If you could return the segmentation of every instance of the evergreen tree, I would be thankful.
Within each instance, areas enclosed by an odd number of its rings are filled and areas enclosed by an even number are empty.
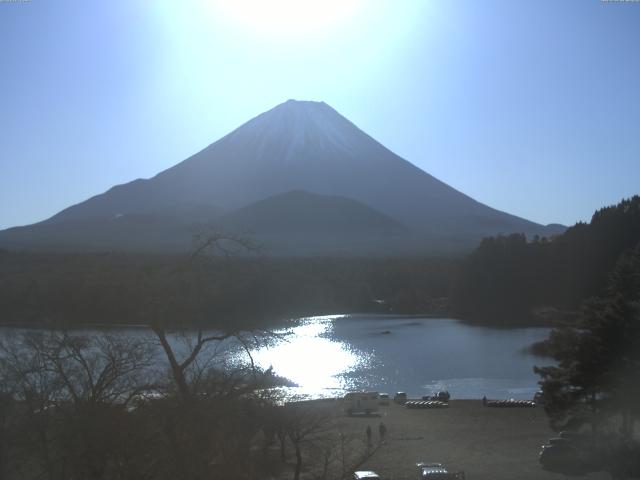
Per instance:
[[[622,417],[622,433],[630,437],[633,432],[633,422],[640,411],[640,243],[635,249],[622,255],[611,274],[604,294],[585,303],[578,323],[552,330],[547,346],[558,365],[534,369],[541,377],[541,384],[545,399],[545,407],[553,426],[558,428],[577,426],[587,422],[595,429],[616,414]]]
[[[534,238],[528,243],[524,235],[516,234],[486,238],[462,263],[453,287],[452,304],[454,313],[461,317],[496,323],[522,323],[526,321],[538,323],[542,320],[536,312],[553,310],[545,307],[552,307],[563,312],[578,310],[583,300],[596,295],[601,295],[610,272],[623,252],[636,246],[640,240],[640,196],[635,196],[616,205],[595,211],[590,223],[578,223],[565,232],[550,239]]]

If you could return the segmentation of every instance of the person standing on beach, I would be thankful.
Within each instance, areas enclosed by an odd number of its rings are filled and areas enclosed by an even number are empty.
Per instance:
[[[380,422],[379,429],[378,427],[380,439],[380,443],[383,443],[385,439],[387,429],[383,422]]]

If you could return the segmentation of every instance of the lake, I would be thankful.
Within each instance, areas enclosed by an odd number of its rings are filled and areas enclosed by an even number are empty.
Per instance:
[[[264,368],[272,366],[275,372],[290,379],[300,386],[294,392],[315,397],[338,395],[350,390],[368,389],[387,392],[406,391],[410,396],[417,397],[443,389],[449,390],[453,398],[504,398],[531,399],[537,388],[537,377],[532,370],[534,365],[548,365],[552,360],[533,356],[525,352],[526,347],[547,337],[549,328],[530,328],[504,329],[473,326],[454,319],[377,315],[338,315],[301,319],[299,326],[289,329],[290,337],[274,346],[253,351],[252,355],[257,364]]]
[[[517,328],[507,329],[473,326],[454,319],[366,314],[309,317],[296,321],[293,327],[278,331],[285,337],[270,346],[251,350],[251,356],[256,364],[265,369],[272,367],[275,373],[296,383],[298,387],[288,389],[291,394],[309,398],[341,396],[347,391],[364,389],[392,393],[403,390],[413,398],[445,389],[455,398],[504,398],[531,399],[537,388],[537,377],[532,370],[534,365],[548,365],[552,360],[533,356],[525,351],[526,347],[547,337],[549,328]],[[114,327],[98,331],[129,335],[144,336],[155,342],[155,338],[147,328],[126,328]],[[231,364],[246,360],[246,353],[226,341],[218,352],[228,351],[225,357]],[[185,353],[183,342],[173,337],[169,339],[177,352]],[[83,328],[75,332],[79,334],[91,334],[97,329]],[[159,365],[164,365],[164,355],[158,347]],[[3,328],[4,335],[21,329]]]

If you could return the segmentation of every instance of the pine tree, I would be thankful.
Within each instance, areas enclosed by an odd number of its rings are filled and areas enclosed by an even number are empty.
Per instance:
[[[568,428],[588,423],[595,430],[601,424],[616,415],[622,415],[622,434],[632,437],[634,420],[640,412],[640,244],[634,250],[627,252],[621,256],[609,278],[604,294],[585,303],[578,323],[555,329],[551,332],[548,342],[549,351],[558,363],[554,366],[535,368],[536,373],[541,376],[541,384],[545,399],[545,407],[554,428]]]

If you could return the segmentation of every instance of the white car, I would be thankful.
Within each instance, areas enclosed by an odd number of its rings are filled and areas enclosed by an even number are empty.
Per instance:
[[[355,471],[354,474],[353,479],[356,480],[381,480],[381,477],[376,473],[372,471]]]
[[[355,413],[369,415],[379,410],[379,396],[378,392],[349,392],[344,396],[343,403],[345,410],[348,415],[357,414]]]

